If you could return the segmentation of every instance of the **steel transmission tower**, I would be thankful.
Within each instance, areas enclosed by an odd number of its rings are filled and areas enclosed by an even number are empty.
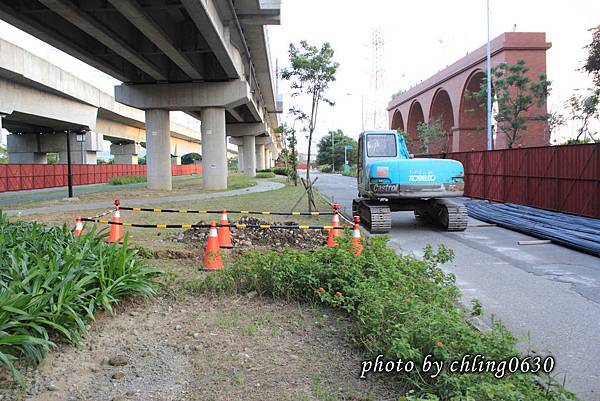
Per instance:
[[[370,47],[371,47],[370,87],[368,92],[369,106],[366,118],[367,129],[388,129],[388,118],[386,108],[388,99],[386,94],[387,84],[387,80],[385,64],[385,44],[381,28],[376,28],[372,30]]]

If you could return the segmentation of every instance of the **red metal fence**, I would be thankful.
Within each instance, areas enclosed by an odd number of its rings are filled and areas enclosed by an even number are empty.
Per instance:
[[[579,145],[554,146],[484,151],[461,152],[433,155],[423,157],[447,158],[461,161],[465,169],[465,196],[502,202],[508,202],[579,215],[600,218],[600,144]]]
[[[67,186],[67,166],[63,164],[52,165],[44,164],[0,164],[0,192]],[[95,165],[75,164],[72,168],[73,185],[104,183],[114,177],[125,176],[145,176],[147,172],[146,165],[102,164]],[[172,165],[172,175],[176,176],[202,173],[202,165]]]

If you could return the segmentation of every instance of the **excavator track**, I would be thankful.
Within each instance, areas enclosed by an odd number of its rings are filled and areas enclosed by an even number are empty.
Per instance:
[[[429,217],[448,231],[463,231],[467,228],[468,220],[467,208],[463,205],[452,201],[448,199],[434,199],[430,212],[428,213]]]
[[[359,199],[353,199],[353,214],[358,215],[360,218],[361,222],[370,233],[375,234],[381,234],[390,232],[391,228],[391,211],[389,206],[376,202]]]

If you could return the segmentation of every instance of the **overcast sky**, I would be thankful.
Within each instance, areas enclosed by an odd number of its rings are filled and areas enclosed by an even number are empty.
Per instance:
[[[361,95],[365,95],[365,108],[367,115],[376,102],[382,108],[398,89],[407,89],[484,44],[486,39],[485,0],[422,0],[414,3],[395,0],[282,0],[282,26],[268,27],[273,65],[277,59],[282,67],[287,63],[289,43],[305,39],[314,44],[330,41],[336,53],[335,59],[341,64],[337,79],[329,94],[337,102],[334,108],[323,107],[319,120],[317,138],[325,134],[329,129],[339,128],[356,138],[361,129]],[[578,71],[586,57],[584,47],[591,39],[589,29],[600,24],[600,2],[595,0],[548,1],[536,0],[491,0],[491,37],[507,31],[539,31],[546,32],[552,47],[547,54],[547,72],[552,84],[552,93],[549,102],[549,110],[562,109],[565,102],[576,89],[589,86],[590,78]],[[111,94],[115,80],[3,22],[0,22],[0,36],[50,61]],[[385,58],[382,66],[386,74],[385,84],[378,102],[374,101],[369,91],[374,64],[371,60],[372,49],[370,43],[374,29],[380,29],[383,37]],[[287,111],[291,103],[285,85],[280,85]],[[560,137],[572,136],[573,127],[568,126],[561,131]],[[180,115],[174,118],[179,121],[188,117]],[[306,142],[300,137],[304,149]],[[284,121],[290,117],[283,115]]]

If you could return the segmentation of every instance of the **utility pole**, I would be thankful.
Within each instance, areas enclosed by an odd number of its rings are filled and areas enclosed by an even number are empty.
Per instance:
[[[492,108],[491,89],[491,60],[490,37],[490,0],[487,0],[487,34],[486,57],[486,72],[487,94],[487,105],[486,109],[487,113],[487,151],[492,150],[492,141],[491,118]]]

